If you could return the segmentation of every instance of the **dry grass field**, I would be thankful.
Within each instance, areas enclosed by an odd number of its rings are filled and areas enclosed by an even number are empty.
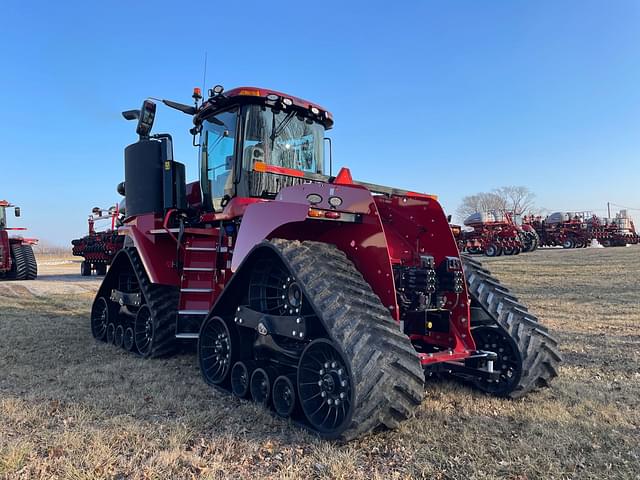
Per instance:
[[[526,303],[559,338],[566,362],[552,387],[515,402],[491,398],[455,383],[441,381],[427,384],[427,397],[416,416],[398,431],[378,433],[345,445],[322,441],[249,403],[212,390],[201,380],[194,356],[187,354],[164,360],[146,361],[91,339],[87,314],[99,280],[79,277],[77,264],[42,264],[38,281],[0,284],[0,478],[146,479],[191,478],[341,478],[350,479],[434,478],[439,479],[640,478],[640,247],[563,251],[554,250],[487,261],[486,265]]]

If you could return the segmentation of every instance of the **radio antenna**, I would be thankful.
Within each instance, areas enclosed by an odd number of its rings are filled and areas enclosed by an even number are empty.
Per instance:
[[[206,93],[206,83],[207,63],[207,53],[205,50],[204,60],[204,64],[203,83],[202,88],[203,96],[205,91]]]

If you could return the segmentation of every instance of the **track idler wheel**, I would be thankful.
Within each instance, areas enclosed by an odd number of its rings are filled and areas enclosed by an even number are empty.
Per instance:
[[[522,374],[522,359],[516,343],[504,330],[496,326],[477,326],[472,329],[472,335],[477,347],[482,350],[494,352],[497,354],[497,359],[494,363],[494,370],[501,372],[498,380],[492,382],[488,382],[484,380],[479,380],[474,383],[477,388],[488,393],[499,396],[505,396],[509,394],[519,382]]]
[[[562,243],[562,247],[565,249],[567,249],[574,248],[575,244],[573,239],[569,238]]]
[[[298,390],[301,407],[309,424],[316,430],[322,434],[329,435],[338,435],[349,426],[354,409],[353,400],[352,378],[346,363],[341,354],[334,346],[331,341],[324,339],[317,339],[310,343],[304,350],[300,359],[298,370]]]
[[[114,339],[114,343],[117,347],[121,348],[123,347],[124,337],[124,328],[122,325],[118,325],[115,329]]]
[[[105,339],[109,322],[110,310],[108,300],[103,297],[99,297],[96,301],[92,309],[91,316],[91,330],[94,338],[101,341],[105,341]]]
[[[289,376],[281,375],[274,381],[272,388],[272,404],[277,414],[282,417],[287,418],[293,414],[296,406],[296,391],[294,383],[295,379],[294,375],[292,380]]]
[[[115,335],[115,330],[116,328],[114,323],[109,323],[106,330],[106,339],[107,343],[114,343]]]
[[[129,327],[124,331],[123,342],[123,348],[128,351],[133,351],[135,346],[134,330],[130,327]]]
[[[234,395],[240,398],[248,398],[250,391],[250,381],[252,372],[250,366],[246,363],[242,361],[237,361],[234,365],[231,371],[231,387]]]
[[[154,331],[154,324],[150,309],[147,305],[143,305],[138,311],[134,324],[134,334],[135,344],[138,350],[143,357],[146,357],[150,355],[152,347]]]
[[[238,354],[239,347],[238,334],[234,326],[230,327],[222,318],[213,316],[207,319],[201,328],[198,344],[198,356],[201,371],[205,381],[211,385],[222,385],[229,379],[231,368]]]

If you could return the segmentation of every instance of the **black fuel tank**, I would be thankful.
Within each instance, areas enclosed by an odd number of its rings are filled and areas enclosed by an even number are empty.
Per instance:
[[[142,140],[125,147],[125,157],[126,215],[130,216],[148,213],[154,213],[163,214],[163,176],[161,148],[161,142],[150,140]]]

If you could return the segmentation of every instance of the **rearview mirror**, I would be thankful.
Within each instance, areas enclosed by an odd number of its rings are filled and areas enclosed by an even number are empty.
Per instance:
[[[145,100],[140,111],[136,133],[141,137],[148,137],[151,131],[154,122],[156,109],[156,103],[150,100]]]
[[[135,109],[133,110],[123,111],[122,113],[123,117],[127,120],[133,120],[138,119],[140,115],[140,111]]]
[[[447,222],[450,223],[451,223],[452,217],[452,215],[450,214],[448,215],[447,216]]]
[[[15,217],[19,217],[21,216],[21,212],[20,207],[15,207],[14,211]]]

